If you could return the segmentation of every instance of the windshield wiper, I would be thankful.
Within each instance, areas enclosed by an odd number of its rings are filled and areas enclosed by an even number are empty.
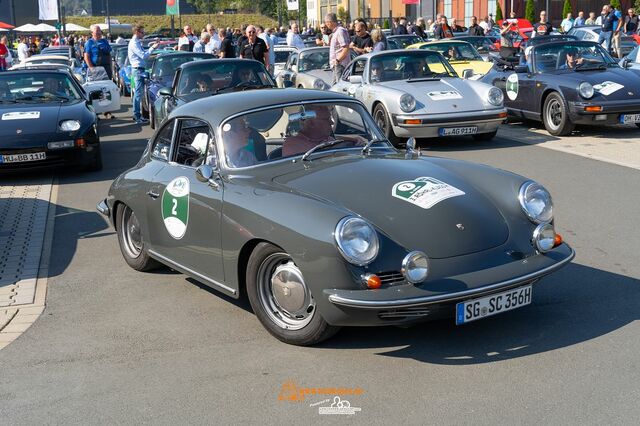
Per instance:
[[[344,142],[344,140],[337,139],[329,141],[323,142],[315,146],[306,152],[302,157],[302,161],[308,161],[308,157],[313,153],[318,150],[333,146],[339,143]]]
[[[596,70],[606,70],[608,66],[604,63],[600,63],[594,64],[595,63],[588,64],[582,63],[584,64],[578,64],[574,69],[575,71]],[[591,65],[596,65],[594,66],[589,66]]]
[[[267,88],[271,88],[275,87],[269,84],[253,84],[251,85],[242,86],[242,91],[250,89],[257,89]]]

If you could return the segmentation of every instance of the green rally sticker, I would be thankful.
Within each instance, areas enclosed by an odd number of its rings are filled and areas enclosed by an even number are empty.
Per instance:
[[[420,177],[413,180],[400,182],[394,185],[392,191],[392,196],[411,203],[422,208],[427,209],[444,200],[453,197],[465,195],[463,191],[437,179],[430,177]]]
[[[519,83],[518,76],[516,73],[512,73],[507,79],[506,86],[506,91],[507,95],[510,100],[514,100],[517,98],[519,90]]]
[[[178,177],[171,181],[167,186],[163,193],[162,200],[162,215],[165,226],[170,235],[176,239],[181,239],[184,235],[187,229],[189,214],[189,203],[190,183],[188,177]]]

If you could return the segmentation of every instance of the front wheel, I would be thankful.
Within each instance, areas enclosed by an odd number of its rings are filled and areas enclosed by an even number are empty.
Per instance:
[[[143,238],[140,223],[136,215],[130,207],[123,204],[117,209],[116,216],[116,227],[119,245],[124,258],[128,265],[134,269],[140,271],[148,271],[156,268],[161,265],[148,255],[146,244]]]
[[[495,131],[487,133],[476,134],[472,136],[474,139],[480,141],[488,141],[493,139],[497,134],[497,130],[495,130]]]
[[[543,122],[546,129],[551,135],[558,136],[562,136],[569,135],[573,130],[575,126],[570,120],[566,105],[561,96],[556,92],[552,93],[546,98],[543,109]]]
[[[373,113],[373,117],[375,122],[378,126],[383,132],[387,138],[395,147],[399,147],[403,141],[403,139],[396,136],[393,130],[390,118],[385,108],[381,103],[375,106]]]
[[[247,264],[246,279],[247,294],[254,312],[264,327],[275,337],[285,343],[304,346],[318,343],[332,336],[338,331],[339,327],[329,325],[316,310],[316,304],[310,291],[305,282],[302,274],[289,255],[279,248],[269,243],[260,243],[255,248]]]

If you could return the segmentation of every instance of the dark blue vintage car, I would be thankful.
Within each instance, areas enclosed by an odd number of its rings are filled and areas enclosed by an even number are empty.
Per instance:
[[[74,166],[92,170],[101,170],[102,164],[96,114],[91,105],[91,97],[99,97],[103,92],[87,93],[69,71],[64,69],[31,69],[20,71],[12,71],[0,73],[0,172],[25,170],[50,166]]]
[[[526,64],[503,68],[497,66],[480,80],[500,88],[505,93],[505,105],[510,115],[543,122],[549,133],[556,136],[571,134],[576,124],[585,125],[635,124],[640,128],[640,77],[637,72],[620,66],[601,46],[593,42],[564,40],[532,45],[526,52]]]

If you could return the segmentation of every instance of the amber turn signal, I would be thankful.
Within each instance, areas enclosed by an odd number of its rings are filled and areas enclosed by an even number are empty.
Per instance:
[[[373,274],[367,274],[362,276],[363,281],[367,286],[367,288],[372,289],[376,289],[380,288],[382,284],[381,280],[377,275]]]
[[[419,119],[405,119],[404,122],[404,124],[410,124],[417,125],[422,123],[423,122]]]
[[[83,138],[79,138],[75,140],[75,143],[76,147],[82,148],[86,147],[86,143],[84,139]]]
[[[554,239],[554,247],[556,247],[562,244],[563,240],[561,235],[558,233],[556,233]]]
[[[587,112],[601,112],[603,109],[603,107],[601,106],[585,106],[584,109]]]
[[[507,116],[507,112],[503,112],[499,113],[499,118],[506,118]]]

